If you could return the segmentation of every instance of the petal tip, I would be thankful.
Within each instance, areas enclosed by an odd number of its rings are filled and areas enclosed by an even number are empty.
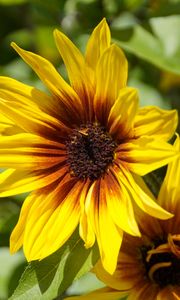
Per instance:
[[[14,42],[10,42],[12,43],[10,44],[13,49],[18,53],[19,53],[20,56],[20,53],[25,52],[27,51],[22,49]]]
[[[57,29],[54,29],[53,33],[55,40],[56,41],[62,39],[60,40],[64,40],[68,39],[66,35],[62,32],[56,28]]]
[[[61,32],[57,29],[58,28],[54,29],[53,33],[54,37],[55,37]]]
[[[121,57],[121,61],[123,58],[123,61],[126,65],[127,67],[128,64],[125,53],[124,52],[117,44],[113,43],[113,45],[112,43],[108,49],[113,52],[114,55],[119,55],[117,56]]]
[[[139,98],[139,90],[137,88],[133,87],[127,87],[125,88],[128,92],[129,91],[130,94],[134,97]]]
[[[99,24],[105,25],[109,26],[108,25],[106,18],[104,17]]]
[[[170,219],[174,217],[174,214],[171,213],[165,210],[164,210],[162,215],[158,217],[161,219],[164,220]]]
[[[16,43],[15,42],[11,42],[10,44],[13,49],[16,49],[18,47]]]
[[[11,245],[9,249],[11,255],[15,254],[17,252],[14,246]]]
[[[21,247],[23,245],[16,245],[18,244],[12,241],[11,242],[11,237],[10,239],[10,245],[9,250],[11,255],[15,254]]]

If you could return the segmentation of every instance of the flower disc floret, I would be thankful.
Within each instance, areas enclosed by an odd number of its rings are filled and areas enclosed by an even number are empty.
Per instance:
[[[96,124],[87,124],[89,125],[83,126],[78,130],[74,130],[66,143],[67,150],[68,156],[68,162],[70,167],[70,171],[72,175],[77,177],[80,179],[84,179],[88,178],[91,180],[97,179],[107,171],[109,165],[113,163],[114,157],[114,152],[117,145],[108,132],[103,127]]]

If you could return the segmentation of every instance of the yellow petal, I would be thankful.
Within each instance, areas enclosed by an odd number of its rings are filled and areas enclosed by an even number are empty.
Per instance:
[[[33,194],[33,193],[26,198],[22,206],[18,222],[14,229],[13,230],[10,237],[10,250],[11,254],[12,254],[18,251],[22,246],[23,245],[24,231],[27,219],[29,212],[34,204],[35,204],[37,200],[38,202],[37,197],[35,199]]]
[[[109,133],[117,139],[122,139],[125,137],[131,136],[133,134],[134,120],[135,116],[137,112],[138,104],[138,94],[136,89],[127,87],[120,90],[119,95],[117,99],[111,109],[110,112],[108,119],[108,123]]]
[[[108,210],[107,205],[106,195],[104,190],[100,185],[100,181],[97,181],[93,184],[92,184],[87,195],[85,206],[86,212],[92,227],[96,235],[103,267],[111,274],[115,271],[118,255],[122,240],[123,231],[116,226]],[[111,245],[111,247],[108,246]]]
[[[84,240],[86,249],[87,248],[92,247],[95,241],[95,235],[85,210],[85,203],[87,194],[91,184],[88,180],[84,185],[84,187],[80,195],[80,200],[79,198],[81,209],[80,221],[79,228],[79,233],[80,237]]]
[[[37,148],[39,148],[39,152],[43,147],[43,145],[46,149],[46,152],[50,151],[51,154],[51,150],[66,150],[66,146],[63,144],[62,143],[50,140],[47,139],[37,135],[25,132],[23,132],[21,133],[16,134],[9,136],[3,136],[0,138],[1,142],[0,145],[0,149],[2,149],[9,146],[9,150],[10,149],[18,147],[21,148],[29,146],[34,146],[34,150],[32,149],[33,152],[36,152]],[[49,145],[49,150],[48,148]]]
[[[86,53],[85,57],[86,61],[92,69],[95,69],[98,61],[101,56],[106,49],[110,46],[111,36],[110,34],[110,30],[105,18],[103,18],[103,20],[96,26],[91,35],[89,39],[87,44]]]
[[[178,156],[177,159],[173,160],[168,166],[166,175],[160,190],[158,197],[158,203],[164,207],[166,209],[177,215],[178,215],[179,210],[180,188],[179,184],[180,180],[180,156]],[[180,139],[178,135],[174,144],[174,149],[178,152],[180,153]]]
[[[55,104],[57,104],[55,100],[51,97],[47,95],[43,92],[31,86],[22,83],[12,78],[0,76],[0,96],[1,98],[9,100],[19,102],[24,105],[36,108],[36,109],[39,108],[43,111],[47,112],[55,110]]]
[[[26,225],[28,226],[30,222],[31,224],[32,230],[34,230],[34,228],[37,224],[35,223],[32,224],[31,221],[34,216],[37,215],[37,211],[39,215],[38,222],[38,226],[40,224],[42,225],[43,220],[47,221],[54,211],[57,205],[56,201],[52,201],[55,199],[47,199],[47,195],[46,197],[42,190],[41,193],[37,192],[33,192],[26,198],[24,203],[23,204],[18,222],[13,231],[11,235],[10,241],[10,245],[11,253],[15,253],[24,243],[24,235],[26,227]]]
[[[94,79],[94,75],[92,70],[88,66],[85,62],[85,60],[83,56],[76,46],[72,43],[70,39],[61,32],[56,29],[54,32],[55,41],[60,54],[61,55],[67,69],[68,75],[72,86],[79,96],[82,102],[82,106],[85,107],[86,120],[92,117],[92,103],[94,91],[93,83]]]
[[[21,151],[20,152],[18,148],[11,151],[8,150],[10,149],[5,149],[1,150],[0,148],[0,162],[1,168],[13,168],[17,169],[32,168],[35,170],[46,169],[55,166],[59,165],[57,164],[65,163],[67,157],[66,155],[57,157],[55,156],[49,157],[46,155],[38,155],[39,153],[32,155],[31,150],[31,148],[28,148],[24,150],[26,151]],[[27,152],[25,153],[22,152]]]
[[[10,242],[10,247],[11,253],[15,253],[22,245],[24,242],[24,233],[26,226],[27,221],[31,222],[32,218],[38,214],[40,221],[38,222],[41,222],[44,217],[44,214],[47,218],[47,215],[51,216],[51,215],[57,207],[59,202],[55,200],[52,196],[51,190],[49,190],[49,187],[45,187],[41,190],[42,189],[35,191],[28,195],[23,204],[18,222],[13,231],[11,235]],[[50,188],[54,187],[54,191],[57,187],[57,183],[56,183]],[[63,192],[64,192],[68,193],[66,187],[64,186],[65,187]],[[36,224],[32,223],[31,225],[33,229],[33,226]],[[63,185],[64,180],[63,178],[62,183]],[[69,186],[71,187],[70,183]],[[48,197],[46,196],[49,195]],[[41,217],[42,214],[42,219]]]
[[[24,131],[22,130],[17,126],[9,119],[8,120],[7,116],[1,114],[0,125],[0,135],[5,135],[3,136],[15,134]]]
[[[122,177],[122,173],[117,170],[116,171],[116,176],[120,177],[119,178],[119,181],[122,181],[124,185],[125,186],[132,197],[132,201],[134,200],[136,203],[143,211],[152,216],[161,219],[168,219],[172,217],[173,215],[162,208],[147,194],[143,187],[140,186],[138,180],[138,185],[135,180],[132,176],[126,169],[121,166],[121,169],[124,175]]]
[[[177,111],[175,110],[164,110],[154,106],[149,106],[141,108],[140,108],[137,115],[135,119],[135,136],[139,137],[143,135],[153,136],[154,138],[164,140],[170,140],[170,139],[173,135],[176,129],[178,122],[178,118]]]
[[[70,112],[71,118],[74,114],[77,120],[82,116],[82,107],[81,102],[78,96],[75,92],[65,81],[60,75],[49,61],[42,57],[38,55],[28,51],[22,49],[14,43],[12,43],[12,46],[18,53],[27,64],[29,64],[39,77],[49,89],[57,98],[57,105],[59,101],[59,107],[61,114],[65,114]]]
[[[130,171],[134,173],[142,176],[146,174],[167,164],[177,158],[179,154],[173,147],[173,146],[161,140],[156,140],[151,137],[146,136],[135,139],[130,139],[127,143],[121,144],[117,152],[118,159],[122,161],[127,167]]]
[[[28,219],[26,225],[24,239],[24,249],[25,255],[29,261],[37,259],[42,259],[48,256],[60,248],[66,241],[74,231],[79,221],[80,212],[80,208],[79,201],[78,197],[83,187],[83,183],[76,183],[75,179],[71,179],[67,176],[63,184],[62,182],[46,196],[44,195],[45,200],[44,202],[46,206],[45,208],[41,205],[40,212],[38,208],[29,214]],[[54,209],[52,210],[53,205],[50,204],[54,201]],[[49,202],[48,207],[46,202]]]
[[[11,121],[11,120],[6,117],[8,116],[1,115],[0,124],[4,124],[8,126],[16,125]]]
[[[92,292],[85,295],[69,297],[68,298],[64,298],[64,300],[93,300],[91,299],[98,300],[118,300],[122,297],[127,295],[127,292],[121,292],[111,289],[107,287],[105,287]]]
[[[145,214],[143,210],[139,209],[141,208],[136,205],[133,205],[136,218],[138,224],[141,232],[145,233],[146,236],[162,236],[163,234],[163,230],[161,225],[159,221],[159,219],[152,217],[149,215]],[[145,183],[142,177],[134,174],[132,174],[134,180],[138,186],[140,186],[143,191],[155,202],[157,202],[157,200]],[[174,219],[174,218],[165,221],[164,224]]]
[[[126,59],[124,54],[120,48],[119,49],[116,45],[112,45],[105,50],[103,54],[100,58],[97,65],[96,72],[96,93],[94,103],[95,101],[95,110],[98,120],[103,123],[108,119],[109,112],[115,101],[118,97],[120,89],[126,86],[127,78],[127,68],[128,68]]]
[[[105,176],[106,180],[103,189],[106,194],[107,202],[107,206],[113,220],[118,227],[124,231],[132,235],[136,236],[140,236],[142,234],[140,234],[138,226],[135,219],[133,208],[130,197],[125,186],[120,182],[122,181],[118,182],[118,176],[116,179],[113,175],[110,175],[110,171],[106,177]]]
[[[66,160],[66,155],[65,146],[56,142],[49,141],[40,137],[39,136],[27,133],[19,133],[19,134],[8,136],[2,136],[0,140],[1,141],[0,146],[0,164],[2,168],[15,168],[13,169],[24,168],[39,169],[48,168],[61,163]],[[53,150],[53,144],[57,146]],[[49,145],[50,149],[47,148]]]
[[[11,103],[13,102],[20,106],[24,109],[30,110],[34,110],[38,112],[45,112],[49,117],[49,118],[53,117],[71,126],[76,122],[75,116],[77,117],[72,105],[70,108],[70,101],[69,104],[69,108],[62,103],[60,98],[48,96],[43,92],[31,86],[29,86],[11,78],[0,76],[0,97],[5,100],[9,101]],[[68,103],[68,98],[66,97],[67,104]],[[79,114],[78,117],[79,119]]]
[[[8,169],[0,174],[0,197],[6,197],[19,194],[24,193],[38,189],[49,185],[64,176],[64,175],[67,171],[67,167],[61,168],[63,167],[59,167],[58,170],[49,169],[45,172],[42,170],[36,171],[20,170]]]
[[[2,98],[0,98],[0,113],[7,116],[9,119],[20,127],[25,131],[42,135],[47,137],[48,135],[51,139],[53,136],[57,136],[57,131],[60,136],[61,136],[68,133],[66,132],[71,132],[71,129],[65,125],[55,118],[33,107],[23,105],[14,101],[10,101]]]
[[[109,287],[115,290],[120,291],[120,290],[125,291],[132,289],[135,284],[142,280],[142,271],[139,267],[139,261],[135,258],[125,253],[121,250],[119,254],[117,267],[115,271],[112,275],[105,271],[100,260],[98,262],[93,269],[93,271],[99,279]]]

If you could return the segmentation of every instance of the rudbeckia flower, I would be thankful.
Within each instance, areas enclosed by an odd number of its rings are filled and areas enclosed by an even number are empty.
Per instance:
[[[24,252],[28,261],[42,259],[48,256],[64,244],[79,224],[79,232],[87,248],[92,246],[97,239],[103,264],[106,270],[111,273],[115,270],[118,255],[124,231],[135,236],[140,235],[137,223],[135,219],[132,202],[136,202],[139,207],[148,214],[161,219],[171,218],[171,214],[167,212],[157,204],[153,200],[144,190],[139,181],[138,175],[143,175],[172,161],[176,155],[174,148],[166,142],[173,136],[177,123],[177,116],[176,111],[167,111],[154,107],[138,108],[138,95],[136,89],[126,86],[128,69],[127,61],[121,49],[110,43],[110,30],[104,18],[93,32],[88,41],[85,58],[71,41],[61,32],[55,30],[54,35],[57,47],[64,62],[69,76],[70,85],[63,79],[50,62],[40,56],[22,49],[12,42],[12,45],[26,63],[29,64],[49,90],[50,95],[30,86],[21,83],[13,79],[4,77],[0,77],[0,112],[3,117],[0,126],[0,168],[7,168],[0,176],[0,196],[4,197],[27,192],[31,192],[24,202],[18,222],[10,238],[10,247],[11,253],[15,252],[23,245]]]
[[[99,279],[100,279],[108,286],[81,297],[70,297],[69,300],[73,299],[92,300],[90,299],[103,300],[119,300],[122,296],[128,295],[127,300],[176,300],[180,299],[180,208],[180,188],[179,184],[180,180],[180,158],[169,164],[165,179],[159,193],[157,202],[175,215],[172,219],[163,221],[147,216],[138,210],[138,216],[140,227],[142,234],[140,238],[127,235],[124,238],[118,260],[117,267],[113,275],[111,275],[105,271],[100,260],[95,267],[94,271]],[[174,146],[180,152],[180,140],[178,136]]]

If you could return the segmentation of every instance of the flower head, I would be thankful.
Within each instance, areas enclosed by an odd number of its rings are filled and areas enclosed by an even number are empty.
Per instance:
[[[170,218],[171,214],[167,212],[154,202],[140,183],[138,175],[143,175],[165,164],[174,159],[176,152],[167,142],[174,133],[177,125],[177,116],[176,111],[167,111],[154,107],[138,108],[138,94],[134,88],[126,87],[128,66],[123,52],[115,45],[110,45],[110,30],[104,18],[93,32],[88,41],[85,58],[72,42],[62,33],[55,29],[54,35],[57,47],[66,66],[70,82],[70,85],[62,78],[49,61],[33,53],[23,50],[14,43],[12,45],[26,63],[30,65],[50,91],[50,95],[30,86],[21,83],[13,79],[4,77],[0,77],[0,112],[3,116],[0,125],[0,166],[7,169],[0,176],[0,196],[8,196],[31,191],[23,205],[18,223],[11,236],[10,243],[11,253],[15,252],[23,245],[25,256],[30,260],[42,259],[57,250],[68,239],[79,223],[79,232],[87,247],[91,247],[97,239],[103,264],[107,271],[111,273],[115,270],[118,255],[124,231],[135,236],[140,235],[134,214],[132,202],[136,202],[141,209],[152,216],[163,219]]]
[[[158,197],[158,203],[175,214],[173,219],[163,221],[155,219],[140,212],[138,216],[140,227],[142,234],[141,238],[133,237],[128,235],[124,238],[119,256],[116,270],[113,275],[108,274],[104,269],[100,261],[93,270],[96,274],[108,287],[101,289],[83,297],[84,300],[97,299],[110,299],[117,300],[124,295],[128,295],[128,300],[140,300],[144,299],[151,300],[173,300],[180,299],[180,212],[179,208],[180,204],[180,190],[179,186],[180,174],[180,159],[178,159],[168,166],[167,173]],[[180,152],[180,140],[178,136],[174,146]]]

